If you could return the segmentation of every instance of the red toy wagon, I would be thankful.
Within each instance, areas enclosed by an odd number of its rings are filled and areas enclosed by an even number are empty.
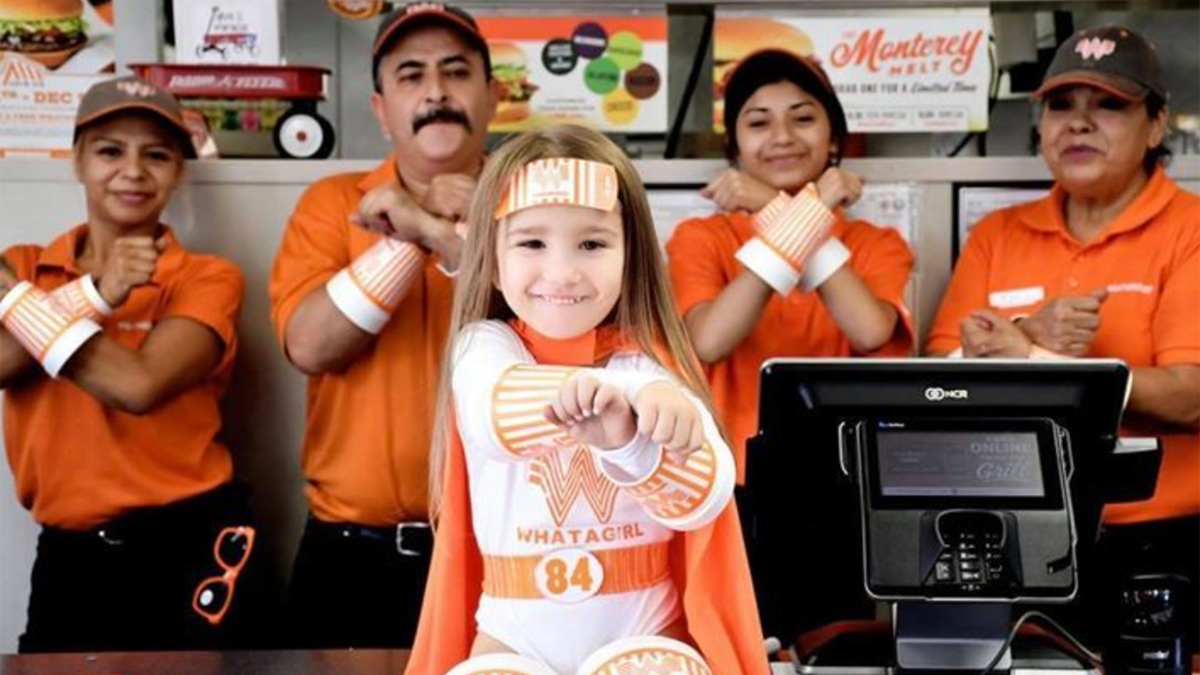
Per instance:
[[[141,77],[167,90],[180,99],[199,99],[282,100],[291,102],[291,106],[275,122],[273,137],[275,146],[281,156],[306,159],[326,158],[331,154],[335,143],[335,132],[331,123],[317,112],[316,103],[324,99],[326,77],[331,71],[325,68],[309,66],[212,65],[151,64],[130,64],[131,69]]]

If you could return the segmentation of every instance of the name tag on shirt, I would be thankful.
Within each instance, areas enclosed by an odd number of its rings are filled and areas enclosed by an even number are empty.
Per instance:
[[[150,332],[154,326],[154,322],[150,321],[120,321],[117,326],[120,331],[140,332]]]
[[[1045,298],[1044,288],[1040,286],[1030,287],[991,292],[988,297],[989,305],[997,309],[1003,309],[1033,305],[1041,301]]]
[[[1136,293],[1146,295],[1153,295],[1155,292],[1155,287],[1148,284],[1137,282],[1131,282],[1127,283],[1120,283],[1107,285],[1108,294],[1125,293]]]

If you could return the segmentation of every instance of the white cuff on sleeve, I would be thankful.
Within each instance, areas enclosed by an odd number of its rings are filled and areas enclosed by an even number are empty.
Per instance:
[[[46,352],[41,362],[44,369],[52,378],[57,378],[61,370],[78,349],[93,336],[103,330],[100,325],[90,319],[82,318],[69,326],[64,333],[56,339]]]
[[[436,269],[444,276],[448,278],[453,279],[457,277],[459,273],[459,268],[457,267],[452,270],[446,267],[445,260],[440,258],[436,263]]]
[[[836,237],[831,237],[810,256],[803,271],[800,276],[799,284],[802,291],[808,292],[818,288],[843,266],[844,266],[851,256],[849,249]]]
[[[353,323],[361,329],[372,334],[379,334],[392,315],[378,306],[354,281],[348,268],[340,270],[326,285],[326,289],[334,305]]]
[[[735,257],[740,263],[770,286],[779,294],[786,295],[794,288],[800,279],[800,275],[787,260],[758,237],[754,237],[745,243],[738,251]]]
[[[101,316],[105,317],[109,316],[114,312],[113,308],[108,304],[100,293],[91,274],[86,274],[80,280],[80,289],[91,305]]]
[[[605,450],[588,446],[589,451],[599,460],[599,465],[604,474],[619,487],[628,487],[645,481],[658,470],[664,454],[659,446],[640,433],[636,433],[629,443],[620,448]]]

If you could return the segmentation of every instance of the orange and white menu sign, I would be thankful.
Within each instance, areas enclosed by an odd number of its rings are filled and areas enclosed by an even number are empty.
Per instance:
[[[763,13],[746,10],[718,10],[714,33],[714,76],[715,126],[723,132],[722,113],[723,78],[737,60],[756,50],[775,47],[790,50],[815,59],[825,69],[846,112],[850,132],[941,132],[986,130],[988,122],[987,105],[991,71],[987,54],[989,29],[988,9],[984,8],[919,9],[873,14],[807,11],[766,18]]]
[[[495,15],[482,10],[476,14],[480,28],[489,45],[493,76],[500,88],[499,106],[488,130],[502,132],[539,128],[552,123],[576,123],[611,132],[661,133],[667,130],[667,21],[664,6],[651,10],[639,10],[625,14],[550,16]]]
[[[29,155],[41,155],[67,156],[71,151],[76,110],[81,98],[94,83],[113,76],[109,74],[79,75],[59,74],[23,57],[7,54],[0,57],[0,156]]]

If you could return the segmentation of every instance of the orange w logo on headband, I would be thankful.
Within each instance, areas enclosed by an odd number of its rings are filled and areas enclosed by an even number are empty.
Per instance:
[[[495,218],[503,218],[515,212],[535,206],[548,205],[565,205],[580,206],[611,212],[617,204],[618,187],[615,169],[611,165],[574,158],[550,158],[531,162],[522,167],[510,180],[496,210]]]

